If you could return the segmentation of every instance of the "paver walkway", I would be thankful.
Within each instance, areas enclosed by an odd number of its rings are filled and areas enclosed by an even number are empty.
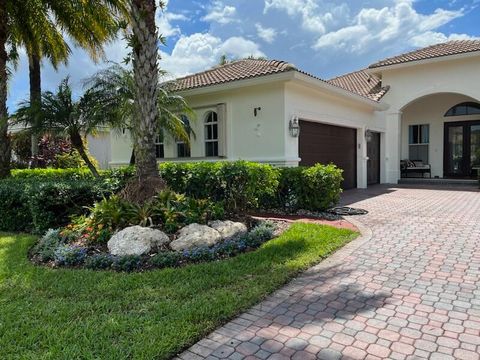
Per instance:
[[[180,359],[340,359],[459,359],[480,359],[480,192],[476,191],[414,189],[410,188],[389,188],[378,186],[371,190],[349,192],[342,203],[366,209],[370,214],[354,218],[363,225],[363,236],[269,297],[261,303],[214,332],[179,356]]]

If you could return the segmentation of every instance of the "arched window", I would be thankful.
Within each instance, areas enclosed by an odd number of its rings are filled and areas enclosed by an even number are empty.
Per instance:
[[[191,156],[190,147],[188,144],[181,140],[177,140],[176,142],[177,146],[177,157],[182,158],[189,157]],[[181,119],[183,123],[183,126],[189,137],[191,132],[190,122],[187,116],[183,115],[181,115]]]
[[[466,102],[456,105],[448,110],[445,115],[447,117],[452,116],[456,116],[475,115],[480,114],[480,105],[479,103],[469,102]]]
[[[219,149],[218,126],[218,116],[216,112],[211,111],[206,114],[205,119],[205,153],[206,157],[217,157],[219,154]]]

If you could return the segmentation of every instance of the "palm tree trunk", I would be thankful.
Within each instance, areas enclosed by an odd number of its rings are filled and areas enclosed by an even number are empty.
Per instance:
[[[6,0],[0,0],[0,178],[4,178],[10,176],[10,168],[11,152],[10,141],[8,133],[8,120],[7,97],[7,65],[8,57],[6,49],[7,35],[7,17]]]
[[[38,55],[31,53],[33,54],[28,54],[29,62],[29,69],[30,91],[30,105],[40,108],[41,104],[41,65],[40,58]],[[38,156],[39,146],[39,135],[35,130],[31,136],[31,156]],[[32,119],[34,124],[34,130],[39,128],[39,123],[40,119],[38,115],[35,119]]]
[[[137,175],[141,182],[151,177],[159,177],[155,152],[155,136],[158,132],[158,107],[157,102],[158,88],[158,39],[155,21],[156,5],[154,0],[131,0],[131,6],[132,28],[134,37],[133,56],[133,60],[134,78],[136,86],[135,100],[138,111],[135,129],[133,136],[135,144],[135,158],[137,169]]]
[[[100,176],[95,166],[90,160],[85,150],[83,140],[80,134],[75,132],[75,133],[70,134],[70,139],[72,143],[72,145],[79,153],[81,157],[84,161],[94,177],[99,178]]]

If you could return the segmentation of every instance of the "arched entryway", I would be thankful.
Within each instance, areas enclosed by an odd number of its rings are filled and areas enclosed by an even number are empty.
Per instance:
[[[437,93],[419,98],[411,102],[403,108],[401,118],[401,160],[419,161],[430,166],[432,177],[445,178],[455,177],[464,178],[477,178],[480,170],[480,101],[469,96],[456,93]],[[414,176],[427,176],[431,174],[419,172]]]

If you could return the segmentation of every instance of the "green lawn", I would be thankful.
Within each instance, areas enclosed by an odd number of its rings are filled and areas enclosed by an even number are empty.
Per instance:
[[[8,359],[167,359],[202,337],[237,314],[258,302],[266,295],[282,285],[300,271],[305,269],[355,237],[357,233],[311,224],[295,224],[280,237],[267,243],[258,250],[225,261],[188,266],[180,269],[171,269],[129,274],[80,270],[56,270],[33,266],[27,259],[27,251],[36,239],[32,236],[22,235],[0,234],[0,358]]]

